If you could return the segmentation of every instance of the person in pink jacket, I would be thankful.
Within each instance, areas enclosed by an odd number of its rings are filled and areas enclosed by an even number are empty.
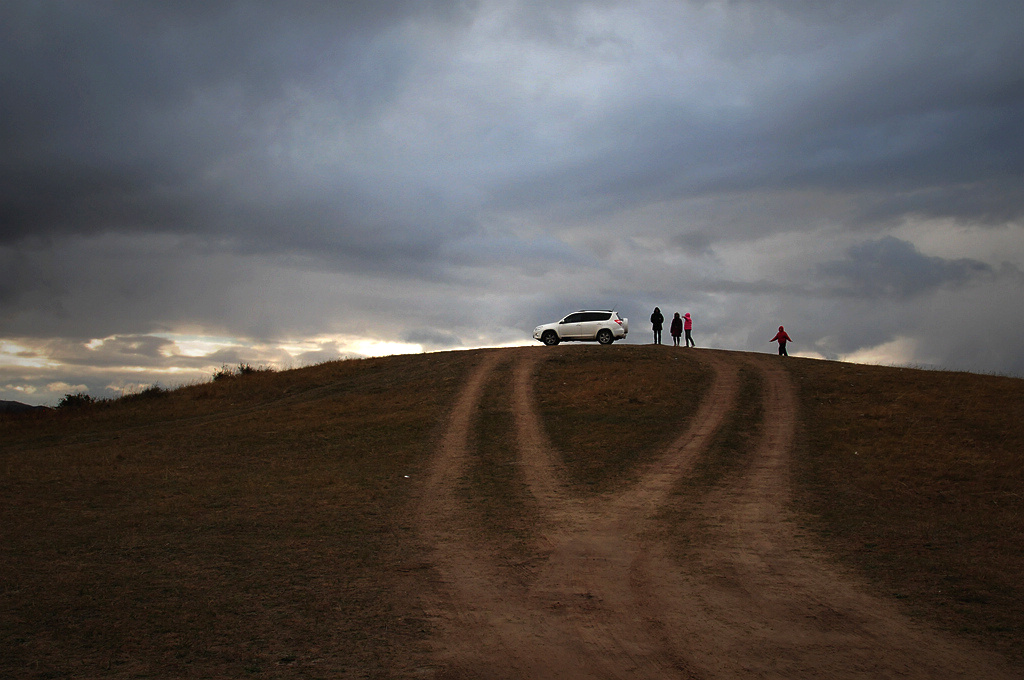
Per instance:
[[[780,356],[788,356],[786,345],[791,339],[785,331],[783,326],[779,326],[779,331],[769,342],[779,342],[779,348],[778,352]]]
[[[692,322],[691,317],[689,312],[684,315],[684,327],[686,343],[687,348],[691,347],[695,347],[695,343],[692,338],[691,334],[692,326]]]

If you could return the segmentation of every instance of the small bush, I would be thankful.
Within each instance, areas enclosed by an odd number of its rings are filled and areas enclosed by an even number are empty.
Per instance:
[[[213,373],[213,380],[218,381],[228,379],[234,377],[233,369],[225,365],[220,369]]]
[[[152,385],[138,392],[124,394],[119,401],[130,402],[143,400],[147,400],[164,396],[169,394],[169,390],[163,388],[158,385]]]
[[[214,372],[212,380],[217,381],[231,378],[241,376],[267,372],[273,372],[273,368],[264,366],[254,367],[247,363],[240,363],[235,367],[229,367],[225,365],[220,369]]]
[[[78,408],[94,404],[96,399],[86,393],[79,393],[73,394],[65,394],[60,400],[57,405],[57,409],[65,409]]]
[[[246,375],[256,373],[259,369],[253,367],[249,364],[245,363],[240,363],[237,368],[238,375]]]

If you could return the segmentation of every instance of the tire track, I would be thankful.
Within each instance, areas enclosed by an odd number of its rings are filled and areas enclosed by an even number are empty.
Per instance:
[[[423,535],[432,548],[432,561],[441,577],[441,595],[428,613],[443,632],[435,655],[448,674],[492,677],[551,678],[661,678],[678,676],[678,662],[664,652],[662,640],[649,636],[630,581],[630,563],[639,548],[638,534],[674,480],[700,451],[728,412],[735,392],[734,380],[718,376],[691,427],[672,444],[628,495],[602,503],[572,497],[560,476],[560,461],[545,435],[533,397],[533,379],[538,355],[528,350],[489,354],[471,375],[452,412],[446,434],[431,468],[418,520]],[[454,490],[469,461],[468,445],[474,415],[489,375],[506,360],[514,361],[513,400],[522,473],[545,518],[538,529],[538,551],[546,557],[534,580],[524,587],[513,587],[481,546],[474,546],[464,507]]]
[[[484,385],[493,370],[512,355],[490,352],[472,373],[453,410],[445,436],[430,469],[416,520],[441,580],[433,601],[427,603],[427,614],[441,632],[433,654],[445,677],[527,678],[597,678],[620,677],[601,657],[593,657],[584,638],[579,637],[577,626],[567,624],[574,618],[572,585],[579,580],[573,574],[546,593],[544,586],[525,592],[513,586],[482,547],[476,545],[466,515],[466,508],[455,489],[469,462],[468,444],[473,420]],[[545,543],[544,552],[556,550]]]
[[[639,582],[634,564],[641,557],[650,523],[679,478],[687,473],[733,407],[738,383],[736,367],[711,355],[706,356],[714,372],[713,381],[689,427],[644,471],[637,483],[618,493],[595,499],[573,498],[560,476],[561,460],[544,434],[532,389],[537,362],[535,354],[522,356],[515,369],[514,402],[526,482],[548,519],[545,539],[553,548],[537,582],[549,598],[571,596],[572,624],[591,651],[591,658],[599,659],[609,668],[597,677],[661,678],[690,676],[685,660],[673,649],[668,638],[657,633],[651,604],[662,583],[650,576]]]
[[[781,361],[774,357],[746,358],[764,376],[764,423],[753,461],[745,474],[709,496],[701,511],[703,523],[711,528],[708,542],[699,546],[670,590],[672,602],[663,610],[681,650],[702,677],[959,678],[1019,678],[1001,660],[910,620],[895,604],[870,593],[867,582],[837,566],[808,541],[798,538],[789,509],[790,491],[789,459],[797,423],[796,395]]]
[[[1001,678],[1016,677],[1000,660],[908,620],[893,603],[872,595],[857,577],[838,568],[795,532],[790,503],[789,461],[797,424],[797,398],[779,359],[706,351],[700,355],[714,369],[714,379],[689,427],[627,489],[595,499],[576,498],[568,491],[560,456],[548,440],[533,394],[541,354],[527,349],[485,353],[456,401],[447,429],[429,473],[417,520],[440,579],[427,611],[439,629],[434,656],[443,678],[649,678],[818,677]],[[512,399],[521,474],[544,519],[537,525],[537,554],[544,557],[529,580],[510,578],[493,557],[494,549],[475,542],[466,506],[456,491],[469,462],[472,426],[483,388],[497,366],[513,363]],[[763,380],[763,420],[749,466],[708,493],[693,521],[705,527],[706,540],[680,562],[658,526],[658,517],[678,481],[689,473],[736,405],[740,367],[744,362],[757,369]]]

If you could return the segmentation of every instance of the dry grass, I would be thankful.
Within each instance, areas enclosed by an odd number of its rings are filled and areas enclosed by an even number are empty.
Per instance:
[[[704,393],[710,385],[710,370],[699,360],[699,353],[669,346],[624,346],[611,348],[594,346],[548,348],[550,355],[540,366],[536,393],[539,407],[553,445],[563,456],[570,482],[581,492],[604,492],[634,478],[638,471],[678,435],[687,420],[694,415]]]
[[[38,419],[8,419],[3,426],[0,564],[0,676],[30,678],[71,677],[384,677],[402,650],[423,637],[422,624],[403,607],[400,595],[411,529],[398,514],[471,357],[456,354],[336,363],[280,374],[258,374],[178,390],[154,401],[121,403]]]
[[[535,553],[534,530],[540,518],[536,505],[528,493],[518,460],[519,452],[516,446],[515,422],[512,403],[512,364],[504,364],[496,369],[485,387],[474,427],[474,437],[470,447],[473,463],[468,472],[462,489],[481,538],[489,542],[497,557],[506,563],[519,564],[531,559]]]
[[[967,633],[1000,649],[1006,655],[1024,664],[1024,455],[1024,381],[1018,379],[792,359],[788,364],[800,389],[804,428],[797,456],[798,505],[813,515],[811,524],[839,556],[866,572],[893,596],[904,600],[914,611],[951,630]]]
[[[0,418],[0,677],[229,677],[294,678],[395,677],[408,673],[431,633],[414,595],[431,582],[410,517],[418,483],[463,380],[481,352],[471,351],[333,363],[284,373],[253,373],[155,395],[47,415]],[[1024,565],[1024,380],[787,360],[800,391],[803,427],[795,460],[798,503],[824,543],[923,615],[980,638],[1018,660],[1024,647],[1024,594],[1019,583]],[[614,489],[677,434],[709,384],[699,351],[647,346],[562,346],[542,349],[536,393],[551,439],[566,456],[570,481],[582,494]],[[509,560],[530,552],[533,511],[513,460],[509,370],[501,368],[486,387],[475,429],[475,460],[463,483],[468,501],[483,512],[479,539],[503,547]],[[691,498],[742,470],[744,444],[760,425],[757,376],[744,372],[739,406],[682,495]]]
[[[695,463],[691,473],[676,486],[671,503],[662,512],[660,525],[669,532],[675,542],[684,551],[703,540],[705,526],[701,523],[699,510],[709,492],[720,486],[732,483],[746,470],[752,458],[754,444],[763,424],[762,380],[759,373],[750,366],[742,366],[739,372],[740,386],[735,405],[703,454]]]

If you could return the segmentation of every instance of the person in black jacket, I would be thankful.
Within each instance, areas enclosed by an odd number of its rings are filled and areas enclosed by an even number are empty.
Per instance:
[[[651,322],[653,327],[654,337],[655,339],[654,344],[661,344],[661,334],[663,326],[664,318],[659,308],[655,307],[654,311],[651,316]]]

